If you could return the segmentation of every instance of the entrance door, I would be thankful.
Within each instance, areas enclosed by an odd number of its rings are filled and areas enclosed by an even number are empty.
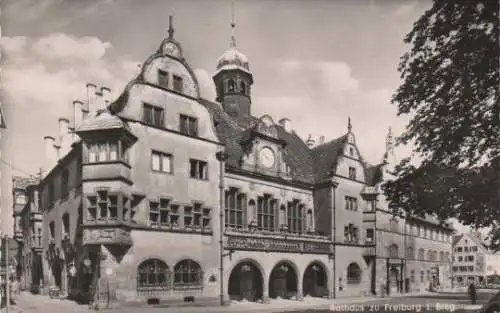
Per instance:
[[[399,283],[399,273],[397,268],[395,267],[391,267],[389,280],[390,290],[391,294],[396,293],[399,291],[399,287],[398,289]]]
[[[255,299],[256,289],[256,283],[254,277],[255,276],[249,265],[243,265],[242,267],[242,271],[240,275],[240,290],[241,298],[247,300],[253,301]],[[247,266],[248,268],[245,267]]]

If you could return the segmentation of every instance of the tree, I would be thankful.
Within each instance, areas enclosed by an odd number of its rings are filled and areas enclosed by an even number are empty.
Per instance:
[[[414,23],[413,28],[405,37],[404,42],[413,46],[403,55],[398,69],[401,75],[402,82],[392,98],[392,103],[398,106],[398,115],[408,115],[412,118],[405,131],[398,139],[398,144],[415,143],[415,156],[420,158],[420,165],[411,164],[412,158],[404,159],[395,169],[396,179],[385,184],[384,189],[390,202],[416,215],[434,214],[443,220],[454,217],[466,225],[477,227],[493,226],[491,236],[493,246],[500,248],[500,195],[499,172],[500,168],[499,87],[499,23],[498,19],[499,3],[494,0],[434,0],[432,6]]]

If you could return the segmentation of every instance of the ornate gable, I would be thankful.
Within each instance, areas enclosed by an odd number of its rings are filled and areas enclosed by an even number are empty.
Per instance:
[[[246,170],[274,176],[278,176],[284,178],[290,178],[290,172],[289,167],[285,161],[285,150],[286,142],[279,137],[277,127],[272,119],[269,115],[264,115],[252,126],[245,130],[242,139],[240,143],[244,152],[241,159],[241,167]]]

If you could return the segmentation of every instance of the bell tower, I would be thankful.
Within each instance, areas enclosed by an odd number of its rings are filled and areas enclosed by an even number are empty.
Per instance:
[[[224,110],[227,114],[237,118],[251,115],[251,86],[253,83],[253,76],[250,71],[249,64],[247,57],[236,48],[234,9],[234,4],[232,10],[232,20],[230,25],[232,32],[229,49],[217,60],[217,70],[213,77],[216,88],[216,101],[220,102]]]

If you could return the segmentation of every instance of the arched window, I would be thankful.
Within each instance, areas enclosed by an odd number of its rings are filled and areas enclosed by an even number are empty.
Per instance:
[[[419,249],[418,258],[420,260],[424,260],[425,254],[425,253],[424,249],[420,248],[422,249]]]
[[[407,257],[411,259],[415,258],[414,257],[414,251],[413,247],[408,247],[407,250]]]
[[[241,94],[246,95],[246,86],[244,82],[242,80],[240,83],[240,90]]]
[[[443,260],[449,262],[450,261],[449,258],[449,252],[446,252],[445,255],[445,260]]]
[[[170,272],[168,266],[162,261],[158,259],[150,259],[141,263],[138,267],[137,287],[138,291],[144,290],[155,289],[168,289],[170,286]]]
[[[396,244],[392,244],[389,248],[389,257],[393,258],[397,258],[399,255],[398,246]]]
[[[235,83],[233,79],[229,79],[228,82],[228,92],[234,92],[235,87]]]
[[[432,252],[430,249],[427,254],[427,258],[428,260],[432,260]]]
[[[445,261],[444,257],[444,253],[442,250],[439,254],[439,261],[441,261],[441,262]]]
[[[358,264],[354,263],[352,263],[348,266],[347,271],[347,284],[360,284],[361,280],[361,270]]]
[[[174,274],[175,272],[174,281],[174,287],[178,287],[182,288],[184,287],[199,288],[203,287],[203,273],[201,268],[199,264],[192,260],[187,259],[179,262],[177,264],[174,268]]]

